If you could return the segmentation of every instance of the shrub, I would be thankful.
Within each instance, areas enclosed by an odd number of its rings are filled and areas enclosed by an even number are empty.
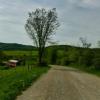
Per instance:
[[[39,65],[39,62],[37,65],[41,67],[48,66],[48,63],[46,61],[42,61]]]
[[[61,65],[69,65],[70,63],[69,59],[66,57],[64,57],[61,61]]]
[[[85,52],[84,50],[82,54],[79,58],[79,64],[81,65],[90,66],[94,63],[92,62],[93,60],[93,56],[94,56],[93,52],[92,52],[89,50],[85,50]]]
[[[95,62],[93,64],[95,68],[95,69],[99,69],[100,71],[100,58],[96,58],[92,61]]]

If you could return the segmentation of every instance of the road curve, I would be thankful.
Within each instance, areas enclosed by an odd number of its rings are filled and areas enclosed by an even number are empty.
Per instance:
[[[18,96],[16,100],[100,100],[100,78],[96,76],[82,72],[78,70],[71,68],[69,68],[61,66],[52,66],[52,67],[47,73],[43,75],[31,86],[25,91],[21,94],[23,95]]]

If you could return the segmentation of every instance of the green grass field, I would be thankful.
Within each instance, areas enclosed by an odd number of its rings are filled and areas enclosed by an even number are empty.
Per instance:
[[[24,56],[22,55],[31,56],[29,55],[33,56],[37,56],[37,51],[3,51],[5,54],[9,56],[10,55],[11,56],[15,56],[13,55],[18,56]]]
[[[37,79],[40,75],[46,72],[49,68],[47,67],[39,68],[41,67],[30,67],[32,68],[24,67],[15,67],[17,68],[12,68],[7,70],[5,69],[0,69],[0,100],[14,100],[18,94],[20,94],[22,90],[26,89],[27,87],[31,85],[31,83]]]

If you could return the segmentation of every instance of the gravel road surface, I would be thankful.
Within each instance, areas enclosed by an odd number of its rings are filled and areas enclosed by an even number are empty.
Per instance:
[[[61,66],[54,65],[56,66],[52,66],[52,67],[47,73],[43,75],[31,86],[19,96],[18,96],[16,100],[100,100],[100,78],[94,75],[88,74],[75,69]]]

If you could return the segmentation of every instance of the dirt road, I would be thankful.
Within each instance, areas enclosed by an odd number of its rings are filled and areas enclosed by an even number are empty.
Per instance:
[[[100,100],[100,78],[96,76],[82,72],[81,72],[77,70],[72,68],[68,68],[60,66],[53,66],[49,71],[49,72],[45,74],[33,84],[30,88],[25,91],[24,91],[22,95],[18,96],[16,100]]]

